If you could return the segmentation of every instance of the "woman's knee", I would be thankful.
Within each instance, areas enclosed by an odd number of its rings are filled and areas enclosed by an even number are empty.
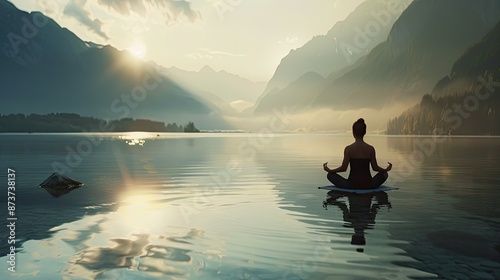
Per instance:
[[[339,183],[339,175],[335,173],[329,172],[327,175],[327,179],[333,184],[335,185]]]
[[[335,178],[337,174],[333,172],[328,172],[327,175],[327,179],[331,181],[335,179],[333,178]]]

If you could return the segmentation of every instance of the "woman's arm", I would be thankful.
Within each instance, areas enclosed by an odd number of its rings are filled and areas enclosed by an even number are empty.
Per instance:
[[[326,172],[333,173],[343,172],[346,171],[349,163],[350,158],[349,157],[348,148],[347,146],[344,150],[344,157],[342,163],[340,167],[334,169],[330,169],[327,165],[328,164],[327,162],[323,164],[323,167]]]
[[[375,149],[372,146],[372,151],[371,155],[372,155],[370,160],[371,164],[373,170],[377,172],[387,172],[391,170],[392,169],[392,165],[389,161],[388,164],[389,164],[387,168],[385,168],[385,169],[379,166],[376,159]]]

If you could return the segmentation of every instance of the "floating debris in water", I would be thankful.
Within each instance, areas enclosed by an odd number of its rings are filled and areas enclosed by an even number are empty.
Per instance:
[[[45,189],[50,194],[54,197],[58,197],[62,195],[66,194],[74,190],[83,186],[83,183],[74,180],[62,174],[56,172],[51,175],[44,181],[40,185],[40,187]]]

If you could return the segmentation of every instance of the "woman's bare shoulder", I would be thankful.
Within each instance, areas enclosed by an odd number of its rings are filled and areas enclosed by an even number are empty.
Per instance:
[[[351,145],[347,145],[344,149],[344,152],[346,152],[350,151],[352,147],[351,148],[352,145],[351,143]]]
[[[367,149],[372,153],[376,152],[375,151],[375,149],[372,145],[368,144],[367,145]]]

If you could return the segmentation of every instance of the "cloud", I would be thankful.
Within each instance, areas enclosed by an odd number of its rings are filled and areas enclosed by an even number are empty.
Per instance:
[[[186,56],[191,58],[194,59],[200,59],[205,57],[201,54],[197,53],[190,53],[192,54],[187,54]]]
[[[190,3],[185,0],[98,0],[99,4],[107,7],[110,9],[123,15],[129,15],[133,13],[137,14],[141,16],[146,16],[147,6],[153,6],[154,8],[162,10],[168,24],[170,25],[176,23],[180,18],[182,16],[186,17],[191,23],[201,19],[200,13],[192,9]]]
[[[66,5],[63,12],[67,17],[72,17],[82,24],[86,26],[90,30],[104,39],[108,40],[110,38],[106,34],[102,29],[102,23],[98,18],[91,19],[91,13],[85,9],[85,7],[87,0],[70,0]]]
[[[42,7],[44,15],[45,14],[51,16],[57,15],[57,14],[60,10],[59,4],[57,1],[49,0],[36,0],[37,3]]]
[[[204,59],[202,58],[209,59],[213,59],[215,58],[220,59],[222,55],[223,56],[238,57],[246,57],[246,55],[244,54],[238,54],[221,51],[215,51],[205,48],[200,48],[198,49],[202,52],[198,53],[193,53],[185,55],[193,59]]]
[[[299,38],[297,37],[286,37],[285,41],[280,40],[280,41],[277,42],[280,44],[286,43],[289,44],[293,44],[297,42],[298,42]]]
[[[200,48],[200,50],[205,52],[211,55],[221,55],[225,56],[240,57],[244,57],[247,55],[243,54],[237,54],[221,51],[215,51],[205,48]]]

